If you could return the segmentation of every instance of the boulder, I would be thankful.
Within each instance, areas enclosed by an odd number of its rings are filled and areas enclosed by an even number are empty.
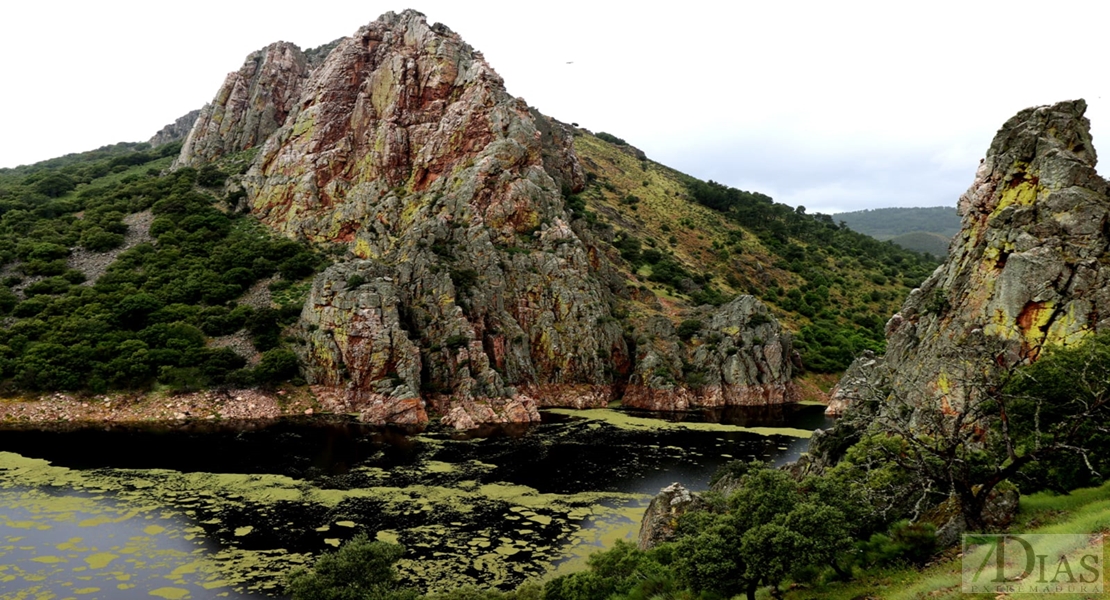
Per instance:
[[[684,486],[676,482],[662,489],[651,501],[642,519],[638,537],[638,545],[641,550],[647,550],[659,544],[670,540],[674,538],[679,517],[687,513],[707,508],[705,502],[698,496],[688,491]]]

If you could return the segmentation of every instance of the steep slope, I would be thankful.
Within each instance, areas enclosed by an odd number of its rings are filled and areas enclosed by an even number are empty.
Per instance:
[[[608,296],[586,247],[569,227],[559,184],[546,169],[544,141],[569,146],[569,135],[548,124],[546,139],[526,105],[505,93],[502,82],[478,54],[446,27],[428,25],[421,14],[388,14],[339,43],[307,83],[298,108],[264,146],[246,180],[253,211],[276,230],[318,243],[343,244],[360,262],[344,261],[318,279],[304,315],[305,357],[311,379],[339,391],[351,407],[381,406],[416,399],[422,389],[444,414],[461,404],[491,406],[519,395],[535,417],[531,397],[520,395],[513,385],[523,386],[542,400],[559,403],[560,394],[582,395],[611,382],[603,356],[627,363],[620,327],[611,321]],[[365,344],[375,336],[355,331],[365,323],[362,309],[331,310],[331,291],[350,286],[357,275],[369,288],[357,298],[393,298],[392,305],[371,311],[375,325],[393,331],[388,342]],[[582,186],[576,160],[563,159],[567,172],[552,171],[568,187]],[[459,423],[491,416],[475,405]],[[337,374],[343,370],[351,377],[349,386]]]
[[[457,427],[502,420],[535,420],[537,405],[600,406],[625,395],[631,403],[667,408],[790,400],[790,341],[757,301],[739,299],[710,322],[714,338],[734,341],[694,359],[698,392],[688,389],[671,319],[639,324],[663,340],[658,348],[640,345],[642,357],[631,354],[637,327],[621,327],[622,299],[630,294],[608,255],[609,245],[596,238],[565,198],[586,184],[569,128],[542,116],[505,92],[503,82],[476,52],[443,25],[430,26],[418,12],[390,13],[338,43],[314,69],[296,49],[279,43],[249,57],[242,71],[232,74],[185,142],[179,165],[194,165],[256,145],[282,111],[265,109],[271,103],[291,110],[265,141],[242,181],[251,211],[279,232],[333,249],[339,261],[317,278],[297,330],[306,373],[319,395],[375,421],[420,422],[426,419],[425,401]]]
[[[1105,266],[1110,258],[1110,186],[1095,170],[1096,158],[1082,99],[1020,111],[998,131],[969,189],[958,201],[963,227],[946,262],[908,298],[902,308],[887,324],[887,352],[881,360],[865,359],[854,365],[834,395],[840,406],[870,399],[878,392],[897,395],[913,404],[927,403],[960,411],[970,396],[998,384],[998,373],[1036,360],[1046,346],[1074,344],[1091,332],[1106,329],[1110,315],[1110,270]]]
[[[705,304],[720,304],[739,293],[758,297],[791,334],[805,370],[820,373],[841,373],[863,349],[882,350],[883,323],[909,291],[925,279],[938,263],[839,226],[827,215],[802,213],[765,196],[700,181],[650,160],[642,152],[611,134],[576,131],[575,149],[587,174],[588,188],[570,200],[583,204],[581,212],[594,236],[609,243],[611,262],[629,282],[627,319],[640,330],[651,317],[662,316],[676,321],[703,319],[695,307]],[[674,344],[668,352],[678,358],[685,350]],[[693,336],[694,345],[713,335]],[[681,369],[675,369],[675,377],[682,379]]]
[[[228,80],[191,132],[177,164],[201,166],[222,156],[251,162],[235,185],[246,189],[239,206],[283,234],[319,246],[337,259],[315,282],[295,334],[307,377],[321,396],[375,421],[422,422],[430,407],[460,428],[491,421],[536,419],[536,406],[601,406],[618,399],[632,406],[669,410],[794,400],[791,378],[800,363],[789,334],[754,293],[769,299],[805,335],[816,368],[833,369],[854,349],[871,346],[882,321],[868,317],[869,305],[830,311],[818,305],[865,289],[871,303],[892,302],[924,263],[876,243],[872,253],[837,261],[859,247],[859,236],[761,196],[698,181],[649,162],[641,153],[551,120],[506,93],[502,81],[478,53],[442,24],[431,25],[417,12],[387,15],[310,56],[282,42],[253,55]],[[633,177],[642,187],[650,222],[630,215],[639,199],[626,192]],[[839,276],[873,255],[887,262],[872,274]],[[816,239],[809,249],[798,241],[811,233]],[[640,236],[657,248],[640,251]],[[757,224],[752,231],[738,225],[746,218]],[[674,207],[691,216],[673,221]],[[826,254],[818,243],[838,246]]]
[[[181,166],[199,166],[227,154],[251,148],[262,143],[282,124],[300,95],[302,84],[308,72],[308,62],[304,53],[295,45],[285,42],[277,42],[248,56],[240,70],[229,74],[212,103],[203,107],[187,137],[176,165]]]

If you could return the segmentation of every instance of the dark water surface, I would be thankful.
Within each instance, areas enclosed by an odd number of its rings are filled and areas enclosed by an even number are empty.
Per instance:
[[[44,430],[9,426],[0,430],[0,598],[247,598],[280,592],[282,574],[361,531],[406,545],[406,556],[400,565],[406,580],[422,589],[439,589],[469,582],[508,587],[555,569],[574,569],[591,550],[634,535],[649,496],[676,480],[695,490],[706,488],[711,473],[729,460],[758,458],[780,462],[795,458],[809,443],[804,433],[829,425],[820,406],[790,406],[664,416],[616,411],[548,411],[541,425],[491,428],[467,435],[435,429],[422,432],[368,426],[343,418],[288,419],[262,423],[191,422],[137,426],[69,424]]]

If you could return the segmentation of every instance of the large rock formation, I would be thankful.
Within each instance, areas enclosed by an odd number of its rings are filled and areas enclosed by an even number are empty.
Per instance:
[[[786,403],[798,401],[798,392],[791,380],[795,357],[790,336],[771,315],[769,310],[754,296],[742,296],[705,315],[705,321],[689,319],[700,324],[693,347],[679,342],[669,320],[659,317],[649,322],[645,344],[638,345],[636,369],[624,393],[623,403],[636,408],[663,411]]]
[[[968,191],[959,199],[962,232],[954,239],[946,262],[912,294],[887,324],[887,352],[882,359],[867,358],[853,367],[832,396],[847,405],[875,395],[897,395],[912,405],[928,405],[958,412],[974,391],[997,384],[997,373],[1036,360],[1046,346],[1075,344],[1090,332],[1105,329],[1110,321],[1110,185],[1095,172],[1096,157],[1082,99],[1024,110],[1005,123],[994,139]]]
[[[189,112],[176,120],[172,123],[166,125],[153,136],[148,142],[152,147],[154,147],[184,139],[187,137],[201,112],[199,109]]]
[[[249,55],[239,71],[229,73],[212,103],[202,108],[183,146],[176,165],[193,166],[205,163],[224,155],[251,148],[261,144],[283,123],[299,98],[303,82],[308,73],[307,60],[304,53],[295,45],[285,42],[278,42]]]
[[[573,222],[564,196],[582,189],[586,178],[573,149],[571,128],[543,116],[506,92],[502,80],[478,53],[442,24],[429,25],[421,13],[388,13],[350,36],[307,55],[282,42],[251,55],[241,70],[228,76],[215,101],[204,109],[182,151],[178,165],[195,165],[251,147],[260,148],[242,181],[250,210],[276,231],[332,250],[340,261],[317,277],[297,330],[307,377],[320,395],[373,421],[422,422],[429,408],[463,429],[485,422],[538,420],[537,406],[604,406],[619,396],[635,361],[613,308],[626,288],[600,243]],[[790,340],[753,298],[705,315],[707,343],[691,352],[705,391],[694,393],[641,372],[630,398],[651,398],[650,405],[666,409],[788,401]],[[667,358],[681,379],[683,360]]]

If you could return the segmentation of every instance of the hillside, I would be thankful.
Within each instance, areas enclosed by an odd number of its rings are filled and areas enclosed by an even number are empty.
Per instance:
[[[497,74],[453,32],[409,11],[386,15],[354,35],[308,53],[283,41],[252,54],[200,113],[175,158],[176,146],[124,145],[0,172],[0,256],[4,260],[7,352],[0,375],[11,393],[189,390],[254,385],[292,385],[330,410],[356,411],[373,422],[424,423],[431,413],[462,429],[486,422],[536,420],[538,406],[602,406],[612,402],[660,410],[792,401],[796,374],[840,372],[863,349],[882,350],[883,323],[903,297],[935,267],[932,261],[843,228],[824,215],[805,215],[762,195],[697,180],[654,162],[615,136],[585,132],[547,118],[507,94]],[[418,64],[427,77],[409,78],[408,64]],[[182,131],[180,121],[158,137]]]
[[[2,386],[6,392],[86,391],[91,393],[148,389],[161,385],[180,392],[221,385],[251,386],[297,379],[297,366],[280,329],[299,313],[306,289],[294,283],[311,274],[320,260],[304,246],[268,233],[253,219],[230,211],[222,188],[226,175],[214,169],[166,171],[180,147],[179,142],[150,150],[146,144],[123,144],[0,172],[0,258],[3,262],[0,308],[6,316],[0,333]]]
[[[838,222],[842,222],[853,230],[883,241],[902,235],[915,232],[928,232],[937,234],[950,238],[960,231],[960,219],[955,207],[943,206],[934,207],[892,207],[837,213],[834,217]]]
[[[947,253],[951,239],[940,234],[931,232],[918,231],[899,235],[889,239],[890,242],[907,249],[937,257],[942,259]]]
[[[864,348],[876,348],[883,325],[899,301],[937,264],[919,255],[879,242],[835,224],[827,215],[804,215],[759,193],[749,193],[698,180],[657,163],[614,136],[578,130],[574,145],[591,182],[581,195],[624,260],[619,263],[628,278],[659,297],[659,309],[640,303],[643,314],[655,314],[666,308],[674,319],[680,310],[707,301],[705,295],[752,294],[773,308],[775,316],[799,336],[796,340],[807,368],[821,373],[841,370]],[[673,256],[681,267],[711,282],[700,290],[671,284],[655,270],[669,267],[657,257]]]
[[[952,238],[960,229],[960,219],[954,207],[939,206],[907,208],[897,207],[862,210],[835,214],[834,219],[855,231],[868,235],[882,241],[889,241],[907,249],[940,258],[947,254],[948,245]]]

